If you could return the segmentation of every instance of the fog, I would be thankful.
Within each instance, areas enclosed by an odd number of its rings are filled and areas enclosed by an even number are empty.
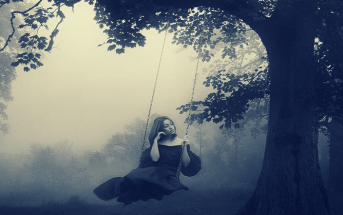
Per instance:
[[[99,151],[86,150],[81,154],[75,152],[75,146],[69,141],[62,141],[49,144],[31,144],[28,151],[21,153],[2,153],[0,163],[1,178],[0,187],[1,196],[0,200],[1,206],[38,206],[52,202],[64,202],[76,197],[89,203],[102,204],[118,204],[114,201],[105,202],[96,198],[92,190],[101,183],[113,177],[119,177],[128,174],[132,169],[137,167],[142,142],[145,120],[137,118],[125,126],[124,132],[118,132],[112,136],[101,146]],[[219,130],[217,125],[208,123],[201,125],[194,125],[189,133],[192,151],[199,155],[202,160],[202,170],[194,177],[181,176],[180,180],[192,191],[177,191],[183,195],[194,192],[205,192],[215,196],[235,195],[237,199],[245,199],[252,191],[256,183],[262,163],[265,139],[265,135],[261,133],[252,133],[249,128],[224,132]],[[113,145],[119,141],[129,148],[120,147]],[[212,197],[204,194],[207,198]]]
[[[7,122],[10,127],[9,134],[1,137],[1,147],[4,152],[25,152],[32,143],[50,144],[60,141],[67,140],[73,143],[76,151],[98,149],[115,131],[122,131],[124,125],[137,117],[147,118],[148,112],[162,48],[164,36],[164,32],[160,33],[153,31],[145,32],[147,39],[145,46],[127,50],[124,54],[119,55],[114,52],[109,52],[106,45],[99,47],[97,46],[106,41],[106,36],[93,20],[94,14],[90,5],[80,3],[76,5],[73,13],[71,9],[64,11],[66,19],[60,26],[60,31],[56,39],[54,47],[50,54],[45,54],[42,61],[44,66],[26,73],[21,68],[17,69],[17,79],[12,84],[12,95],[15,99],[8,103],[7,113],[9,118]],[[176,110],[177,107],[190,101],[196,67],[196,61],[191,59],[196,57],[196,53],[191,49],[186,50],[171,44],[172,35],[168,34],[166,40],[152,112],[176,118],[176,121],[182,124],[186,116],[180,116]],[[202,86],[203,79],[202,69],[206,64],[200,63],[198,83],[195,98],[200,99],[206,95],[203,91],[209,91]]]

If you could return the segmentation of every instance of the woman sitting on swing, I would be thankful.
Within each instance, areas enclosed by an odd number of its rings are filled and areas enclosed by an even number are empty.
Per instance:
[[[189,189],[178,180],[179,171],[186,176],[194,176],[201,170],[201,159],[191,151],[187,135],[184,139],[176,138],[176,128],[173,121],[168,117],[157,117],[154,122],[149,137],[150,147],[144,150],[141,156],[139,167],[133,170],[127,175],[123,177],[115,177],[105,182],[96,188],[94,192],[101,200],[108,200],[117,198],[117,201],[127,204],[141,200],[145,201],[151,199],[161,200],[164,195],[169,195],[175,191],[183,189],[187,190]],[[185,144],[184,151],[182,152],[184,142]],[[181,169],[178,168],[180,163]]]

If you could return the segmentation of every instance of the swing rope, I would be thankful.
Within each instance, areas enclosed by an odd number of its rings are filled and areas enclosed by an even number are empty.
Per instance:
[[[185,134],[187,137],[188,133],[189,127],[191,123],[190,116],[191,118],[191,112],[193,104],[194,95],[195,89],[197,78],[199,63],[200,59],[199,57],[197,63],[196,67],[194,79],[192,93],[190,104],[190,107],[188,113],[188,118],[187,116],[188,122],[186,130],[186,134]],[[183,158],[183,154],[185,149],[185,142],[183,142],[182,145],[182,147],[180,159],[177,171],[176,172],[176,179],[179,180],[180,173],[182,165]]]
[[[170,23],[168,21],[167,25],[166,30],[164,37],[164,39],[160,56],[158,67],[155,80],[152,96],[150,104],[150,106],[149,110],[146,124],[145,129],[144,138],[142,146],[142,150],[141,151],[143,152],[145,147],[146,137],[150,117],[151,113],[152,106],[154,98],[156,88],[159,74],[160,70],[160,68],[162,60],[164,49],[165,44],[168,31]]]

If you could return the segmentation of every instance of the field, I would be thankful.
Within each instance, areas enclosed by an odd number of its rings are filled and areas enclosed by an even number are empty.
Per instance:
[[[161,215],[223,215],[233,215],[245,204],[251,193],[237,191],[233,192],[225,191],[179,191],[171,195],[166,197],[161,201],[153,200],[145,201],[141,201],[125,206],[114,201],[110,204],[101,205],[88,203],[77,196],[70,197],[67,201],[59,202],[47,202],[39,207],[8,207],[4,206],[0,207],[0,214],[3,215]]]

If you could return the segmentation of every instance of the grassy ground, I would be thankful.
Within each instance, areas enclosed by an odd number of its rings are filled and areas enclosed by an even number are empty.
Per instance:
[[[47,203],[39,207],[0,207],[0,214],[3,215],[163,215],[234,215],[247,201],[251,193],[240,193],[238,192],[232,193],[217,191],[201,191],[194,192],[190,191],[178,191],[171,195],[166,197],[161,201],[152,200],[146,201],[141,201],[125,206],[114,201],[112,205],[98,205],[90,204],[77,198],[71,201],[63,202],[53,202]]]

